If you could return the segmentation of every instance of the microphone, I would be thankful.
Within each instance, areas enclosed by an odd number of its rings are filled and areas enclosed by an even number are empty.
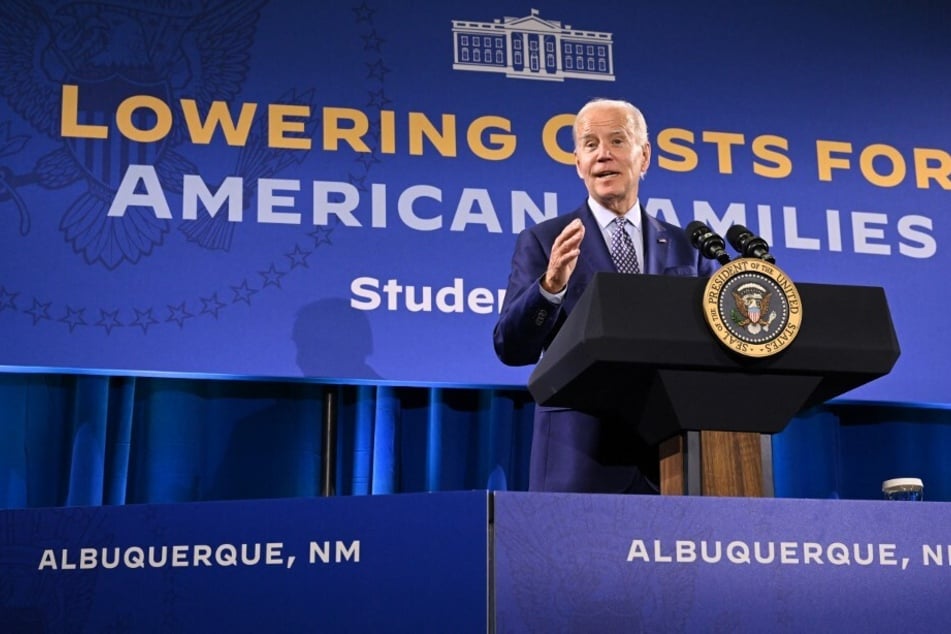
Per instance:
[[[685,230],[692,246],[699,250],[704,257],[717,260],[721,265],[725,265],[730,261],[730,257],[725,248],[725,243],[722,237],[715,233],[704,223],[698,220],[694,220],[688,224]]]
[[[737,224],[730,227],[727,232],[726,237],[732,247],[744,257],[751,257],[761,259],[770,263],[775,263],[775,257],[769,253],[769,244],[763,239],[755,235],[745,227]]]

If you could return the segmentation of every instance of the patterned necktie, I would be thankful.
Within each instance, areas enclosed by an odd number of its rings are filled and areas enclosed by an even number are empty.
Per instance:
[[[629,221],[625,218],[621,217],[617,217],[613,222],[615,226],[612,236],[611,247],[611,255],[617,271],[621,273],[628,273],[639,274],[640,272],[633,243],[631,237],[625,229],[626,225]]]

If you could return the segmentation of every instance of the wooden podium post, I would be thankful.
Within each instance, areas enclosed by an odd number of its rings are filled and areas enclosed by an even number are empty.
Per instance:
[[[770,435],[752,432],[688,431],[675,436],[661,443],[659,447],[660,461],[660,487],[662,495],[691,495],[745,497],[773,497]]]

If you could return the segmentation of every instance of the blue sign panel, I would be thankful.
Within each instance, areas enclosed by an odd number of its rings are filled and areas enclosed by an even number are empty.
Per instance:
[[[951,561],[951,537],[947,531],[951,506],[945,503],[589,495],[501,493],[494,496],[497,632],[554,631],[798,632],[813,631],[914,632],[947,631],[951,625],[946,580]]]
[[[441,494],[201,503],[194,504],[16,510],[0,512],[0,631],[9,632],[214,632],[409,632],[432,631],[485,633],[487,629],[487,492]]]

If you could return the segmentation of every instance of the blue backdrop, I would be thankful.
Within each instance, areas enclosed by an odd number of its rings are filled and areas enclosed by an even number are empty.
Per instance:
[[[561,0],[521,6],[510,2],[423,2],[410,11],[397,2],[298,3],[287,0],[228,2],[13,2],[0,6],[0,366],[8,372],[1,384],[16,403],[37,403],[23,389],[49,391],[55,402],[42,404],[57,434],[35,436],[35,408],[5,414],[14,492],[40,456],[77,459],[89,445],[81,424],[61,422],[90,402],[76,384],[93,383],[100,410],[116,400],[134,423],[124,431],[132,465],[141,451],[190,444],[177,436],[228,418],[219,412],[166,413],[167,403],[207,405],[224,388],[256,410],[276,399],[307,421],[284,437],[288,447],[311,446],[323,389],[308,382],[347,384],[355,409],[366,412],[407,389],[427,412],[443,410],[444,396],[464,394],[463,418],[494,415],[495,389],[521,402],[529,368],[506,368],[496,360],[489,343],[516,233],[526,226],[578,206],[585,195],[570,160],[572,113],[591,96],[622,97],[639,105],[647,117],[655,154],[642,193],[649,212],[681,225],[699,218],[723,234],[732,223],[743,223],[768,240],[781,266],[795,281],[884,286],[903,351],[893,373],[845,396],[865,422],[945,422],[949,365],[935,320],[950,309],[941,274],[948,266],[947,190],[951,189],[948,66],[948,7],[871,1],[858,8],[822,3],[604,2],[595,8]],[[852,416],[839,410],[820,413],[835,441],[836,488],[812,493],[850,492]],[[428,414],[417,454],[436,466],[454,452]],[[374,441],[379,417],[363,418],[354,466],[389,450]],[[484,486],[498,461],[490,452],[477,459],[481,466],[450,486]],[[148,500],[163,497],[136,466],[123,486]],[[183,381],[195,377],[265,379],[265,384]],[[201,461],[222,456],[205,428]],[[188,496],[230,495],[203,480]],[[61,482],[41,496],[50,503],[66,503]],[[510,487],[521,483],[521,467],[506,463]],[[172,430],[160,440],[143,429],[152,426]],[[416,407],[398,399],[394,417]],[[871,404],[883,404],[888,415],[868,415]],[[275,438],[273,425],[260,425],[261,437]],[[494,421],[479,432],[497,438]],[[425,486],[449,486],[431,474]],[[905,406],[931,407],[923,416]]]

